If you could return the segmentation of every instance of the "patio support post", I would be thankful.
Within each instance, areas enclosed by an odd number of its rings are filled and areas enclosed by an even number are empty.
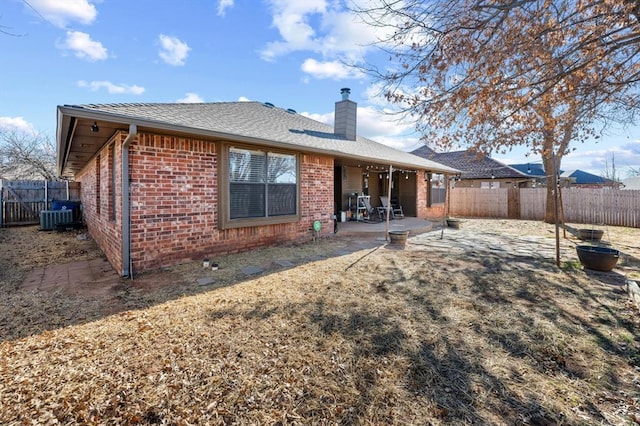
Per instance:
[[[391,164],[389,167],[389,176],[387,205],[386,208],[386,218],[385,237],[385,241],[387,241],[389,237],[389,225],[391,205],[391,190],[393,179],[392,174],[393,176],[393,167]]]
[[[450,209],[450,194],[451,186],[449,176],[448,174],[445,174],[445,204],[443,208],[442,220],[441,237],[439,238],[443,239],[444,233],[444,229],[447,225],[446,217],[447,219]],[[428,187],[428,193],[432,192],[431,191],[431,181],[429,178]]]

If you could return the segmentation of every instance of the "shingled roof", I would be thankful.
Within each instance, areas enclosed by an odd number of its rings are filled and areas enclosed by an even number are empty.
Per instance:
[[[573,184],[580,185],[594,185],[613,186],[617,186],[622,183],[601,176],[595,175],[591,173],[576,169],[577,170],[573,170],[562,172],[561,178],[569,178],[573,180]]]
[[[279,108],[267,103],[251,102],[222,102],[218,103],[146,103],[67,105],[58,107],[58,166],[62,174],[72,174],[73,170],[66,166],[69,145],[74,139],[74,120],[84,119],[87,127],[95,120],[101,126],[126,129],[133,123],[141,131],[164,131],[260,145],[264,145],[325,154],[336,157],[383,164],[391,164],[395,167],[429,170],[438,173],[458,173],[456,169],[409,153],[403,152],[361,136],[352,141],[334,133],[333,127],[299,114],[292,110]]]
[[[528,177],[526,174],[509,166],[499,162],[487,156],[483,156],[479,157],[474,154],[467,151],[461,151],[445,152],[439,153],[426,146],[423,146],[411,152],[418,156],[461,170],[461,179],[471,179],[510,178],[510,179]]]

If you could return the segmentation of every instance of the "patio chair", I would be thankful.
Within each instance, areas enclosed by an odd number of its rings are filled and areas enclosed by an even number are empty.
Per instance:
[[[402,206],[394,206],[392,203],[389,208],[390,215],[390,219],[394,219],[396,218],[401,219],[405,217],[403,211]],[[378,208],[378,213],[382,212],[383,215],[386,215],[387,209],[389,205],[387,196],[380,196],[380,199],[382,206]]]
[[[373,215],[375,214],[380,220],[382,217],[379,213],[379,208],[376,208],[372,207],[369,198],[363,198],[361,199],[366,209],[369,219],[370,220],[371,220]]]

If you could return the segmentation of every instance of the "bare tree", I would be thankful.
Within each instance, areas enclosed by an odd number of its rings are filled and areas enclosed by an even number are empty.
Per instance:
[[[34,179],[57,180],[55,161],[55,154],[56,150],[54,142],[47,136],[41,133],[25,131],[5,130],[0,130],[0,178],[5,179]]]
[[[382,83],[386,98],[400,107],[401,112],[414,119],[424,142],[442,148],[458,144],[482,153],[505,153],[519,145],[527,146],[531,154],[541,156],[551,182],[564,154],[576,149],[575,143],[598,137],[604,129],[616,122],[633,123],[637,112],[640,69],[640,31],[637,2],[628,0],[369,0],[368,7],[356,10],[365,21],[388,35],[379,40],[378,46],[388,54],[391,63],[383,68],[370,63],[364,68]],[[546,222],[553,221],[553,185],[548,185]]]
[[[615,153],[611,151],[611,154],[605,157],[605,161],[601,175],[604,178],[613,182],[619,182],[621,179],[620,174],[616,166],[615,157]]]

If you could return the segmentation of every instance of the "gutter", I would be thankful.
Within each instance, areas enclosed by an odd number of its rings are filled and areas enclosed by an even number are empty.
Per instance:
[[[122,171],[121,175],[122,185],[121,191],[122,203],[122,212],[121,216],[122,224],[122,277],[129,277],[133,278],[133,273],[131,251],[131,220],[130,197],[129,162],[129,146],[131,142],[137,135],[137,126],[134,124],[129,124],[129,132],[122,145]]]

